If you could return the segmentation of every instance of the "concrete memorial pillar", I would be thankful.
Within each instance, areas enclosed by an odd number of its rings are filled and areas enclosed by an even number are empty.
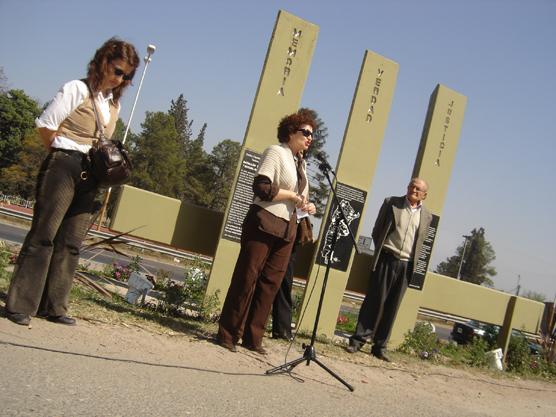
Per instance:
[[[336,169],[337,179],[336,188],[339,200],[346,213],[351,230],[357,236],[359,223],[364,213],[367,192],[370,188],[374,174],[383,139],[397,78],[398,64],[371,51],[365,51],[363,61],[352,104]],[[333,335],[339,310],[349,274],[354,252],[350,237],[346,234],[345,224],[340,223],[338,240],[334,252],[317,332],[329,336]],[[310,272],[301,309],[305,312],[303,319],[299,324],[300,330],[313,331],[327,260],[331,254],[330,240],[333,230],[338,221],[338,208],[330,196],[324,215],[325,220],[321,226],[320,239]]]
[[[260,79],[246,131],[234,183],[224,216],[225,220],[223,224],[209,279],[206,294],[211,295],[219,291],[219,301],[222,306],[240,249],[241,225],[253,198],[252,183],[262,152],[270,145],[278,143],[277,134],[277,125],[281,118],[296,111],[299,107],[304,87],[308,74],[318,35],[319,27],[284,11],[279,11]]]
[[[420,145],[413,170],[412,177],[419,177],[425,179],[429,185],[429,190],[425,204],[434,216],[419,258],[416,270],[412,277],[396,318],[389,343],[391,348],[400,344],[403,340],[405,333],[413,329],[421,302],[423,288],[436,234],[446,195],[459,140],[467,98],[461,94],[449,88],[439,84],[432,93],[422,134]]]

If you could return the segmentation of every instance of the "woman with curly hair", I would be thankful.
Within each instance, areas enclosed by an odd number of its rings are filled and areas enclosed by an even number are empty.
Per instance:
[[[220,345],[234,352],[240,339],[245,348],[264,354],[265,350],[262,346],[265,325],[269,315],[273,300],[286,270],[296,235],[298,218],[303,217],[304,213],[314,214],[316,206],[308,201],[308,183],[306,173],[306,164],[302,156],[311,144],[316,123],[309,111],[301,111],[284,117],[280,122],[278,128],[278,135],[279,144],[268,147],[264,152],[253,184],[254,200],[243,223],[240,253],[236,264],[220,318],[217,340]]]
[[[78,264],[81,245],[92,219],[95,209],[95,198],[98,192],[98,185],[92,176],[88,175],[88,151],[99,136],[95,115],[95,105],[106,137],[110,138],[114,130],[120,109],[120,99],[125,89],[130,85],[140,61],[134,46],[116,38],[111,38],[99,48],[88,65],[87,79],[75,80],[65,83],[36,122],[39,134],[49,153],[41,165],[37,178],[36,195],[32,225],[19,254],[8,292],[6,307],[8,319],[17,324],[28,325],[33,315],[42,316],[53,322],[73,326],[76,320],[67,315],[69,294],[75,270]]]

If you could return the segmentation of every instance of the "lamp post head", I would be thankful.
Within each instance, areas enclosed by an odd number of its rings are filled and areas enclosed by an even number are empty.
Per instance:
[[[154,54],[155,50],[156,50],[156,46],[152,44],[149,44],[147,48],[147,53],[150,55]]]

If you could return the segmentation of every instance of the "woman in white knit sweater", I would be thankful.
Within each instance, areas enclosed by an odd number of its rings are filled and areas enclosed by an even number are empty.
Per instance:
[[[264,151],[253,186],[255,197],[243,225],[241,244],[241,249],[227,294],[220,319],[217,340],[220,345],[234,352],[240,339],[245,348],[264,354],[262,343],[265,327],[274,298],[286,270],[296,234],[298,219],[307,213],[314,214],[316,206],[308,201],[308,183],[306,175],[306,164],[303,158],[313,139],[313,130],[316,124],[310,112],[302,111],[285,117],[280,122],[278,128],[278,137],[280,144],[271,146]]]

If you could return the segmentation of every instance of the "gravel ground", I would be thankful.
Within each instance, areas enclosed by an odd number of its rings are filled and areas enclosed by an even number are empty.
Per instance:
[[[539,416],[556,415],[556,384],[545,382],[519,379],[477,371],[455,369],[407,359],[403,356],[394,355],[396,363],[384,363],[364,353],[349,355],[318,354],[318,359],[356,388],[352,393],[313,361],[308,367],[303,363],[295,368],[293,375],[265,375],[265,371],[284,362],[288,343],[265,339],[269,353],[264,356],[240,348],[237,353],[229,352],[203,337],[171,332],[164,334],[129,325],[117,325],[80,319],[76,327],[64,326],[33,318],[31,328],[18,326],[0,316],[0,362],[2,374],[0,385],[0,416],[310,416]],[[295,342],[286,360],[296,359],[302,355],[302,348]]]

